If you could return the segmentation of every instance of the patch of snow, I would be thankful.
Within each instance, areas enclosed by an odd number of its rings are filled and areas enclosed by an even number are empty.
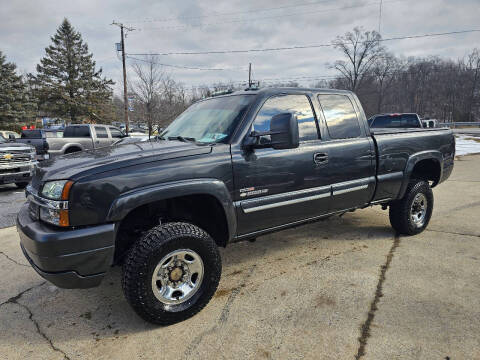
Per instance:
[[[456,153],[455,153],[457,156],[475,153],[480,153],[480,137],[476,137],[474,138],[478,138],[479,142],[471,139],[475,137],[474,136],[466,135],[456,135]]]

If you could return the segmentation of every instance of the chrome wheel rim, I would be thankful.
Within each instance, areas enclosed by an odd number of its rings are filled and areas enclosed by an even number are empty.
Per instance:
[[[160,302],[170,305],[175,305],[183,303],[189,299],[197,292],[201,285],[204,273],[204,268],[202,259],[195,251],[188,249],[178,249],[164,256],[157,265],[152,276],[152,289],[155,296]]]
[[[410,211],[410,217],[413,224],[417,227],[421,227],[425,224],[428,202],[426,196],[422,193],[418,193],[415,197],[412,203]]]

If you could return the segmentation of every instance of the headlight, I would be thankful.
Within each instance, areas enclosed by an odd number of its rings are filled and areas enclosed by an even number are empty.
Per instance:
[[[69,220],[68,203],[69,193],[74,181],[64,180],[58,180],[56,181],[46,182],[43,186],[41,193],[43,200],[39,210],[39,216],[41,220],[58,226],[66,227],[70,225]]]
[[[41,193],[42,196],[49,199],[57,200],[61,200],[63,191],[68,180],[58,180],[60,181],[56,181],[46,182],[43,186]],[[67,200],[69,199],[64,199]]]
[[[39,214],[40,219],[46,222],[59,226],[69,226],[69,222],[68,211],[67,209],[55,209],[44,207],[40,207]]]

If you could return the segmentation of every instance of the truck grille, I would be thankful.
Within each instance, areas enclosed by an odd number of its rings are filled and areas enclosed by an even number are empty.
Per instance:
[[[0,165],[10,165],[28,162],[32,161],[31,160],[30,155],[29,153],[21,152],[10,151],[8,152],[0,152]]]

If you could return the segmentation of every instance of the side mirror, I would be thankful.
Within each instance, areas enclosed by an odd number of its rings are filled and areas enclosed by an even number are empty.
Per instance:
[[[10,142],[15,142],[16,140],[14,135],[13,134],[9,134],[8,138]]]
[[[262,148],[271,147],[274,149],[291,149],[299,147],[299,137],[298,122],[296,116],[292,113],[281,113],[272,117],[270,123],[270,131],[264,132],[259,132],[253,131],[247,140],[244,145],[253,148]],[[260,142],[261,136],[271,135],[271,142],[265,143]]]
[[[282,113],[276,115],[272,117],[270,124],[270,133],[272,141],[271,144],[273,149],[291,149],[299,147],[299,135],[298,122],[296,116],[292,113]]]

